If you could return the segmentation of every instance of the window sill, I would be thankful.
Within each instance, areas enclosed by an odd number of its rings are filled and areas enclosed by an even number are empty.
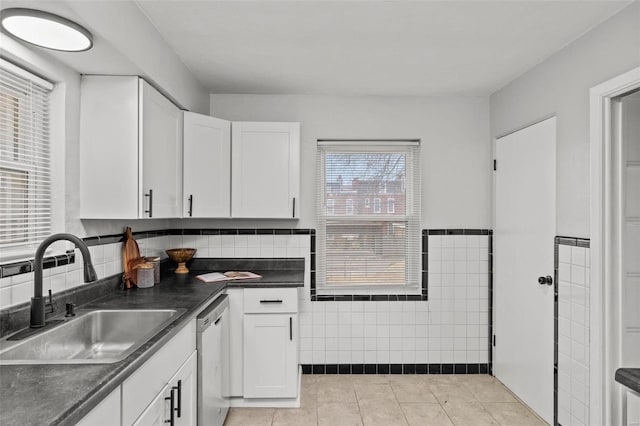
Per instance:
[[[320,295],[312,293],[311,296],[311,301],[428,301],[428,294],[394,294],[396,295],[388,294],[346,294]]]

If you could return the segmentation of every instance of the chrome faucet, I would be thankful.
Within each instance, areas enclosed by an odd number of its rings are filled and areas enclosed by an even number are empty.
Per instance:
[[[91,257],[87,246],[80,238],[68,233],[61,233],[52,235],[44,240],[38,247],[35,254],[34,277],[34,297],[31,298],[31,315],[30,328],[42,328],[45,324],[45,315],[44,310],[45,304],[45,300],[42,295],[43,289],[43,259],[45,250],[55,241],[66,240],[75,244],[82,254],[84,266],[84,282],[91,282],[97,280],[97,276],[91,261]]]

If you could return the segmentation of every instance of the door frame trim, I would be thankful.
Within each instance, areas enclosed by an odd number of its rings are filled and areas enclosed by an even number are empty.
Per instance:
[[[617,242],[615,240],[613,209],[615,208],[612,194],[606,190],[615,180],[615,175],[613,149],[616,142],[612,136],[615,124],[612,120],[613,98],[640,87],[640,66],[589,89],[590,91],[590,229],[591,249],[590,270],[591,292],[590,327],[590,386],[592,390],[590,398],[590,419],[597,424],[613,424],[616,410],[621,407],[617,401],[615,385],[612,369],[617,365],[616,358],[619,354],[619,348],[614,348],[611,342],[615,337],[605,331],[615,319],[617,302],[611,287],[605,289],[603,283],[612,282],[616,269],[612,266],[615,260],[612,255],[612,249]]]

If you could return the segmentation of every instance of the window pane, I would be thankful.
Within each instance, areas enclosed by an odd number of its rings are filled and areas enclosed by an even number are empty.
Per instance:
[[[349,285],[402,285],[406,283],[406,265],[407,253],[406,230],[407,226],[406,222],[379,221],[326,221],[326,284],[332,286]]]
[[[4,168],[0,168],[0,227],[2,231],[0,234],[0,244],[19,243],[27,241],[27,232],[25,228],[25,224],[28,220],[28,176],[27,172]]]
[[[402,153],[382,153],[327,153],[325,163],[325,200],[333,199],[333,215],[359,215],[378,214],[382,212],[381,204],[387,205],[389,199],[393,199],[395,207],[392,211],[386,212],[402,217],[405,213],[405,193],[406,155]],[[374,196],[373,209],[369,200]]]

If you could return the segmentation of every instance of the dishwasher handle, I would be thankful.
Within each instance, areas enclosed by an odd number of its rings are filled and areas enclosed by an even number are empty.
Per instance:
[[[201,333],[211,326],[211,325],[216,323],[222,315],[225,310],[228,309],[229,305],[228,296],[226,295],[222,295],[209,305],[197,318],[197,332]]]

